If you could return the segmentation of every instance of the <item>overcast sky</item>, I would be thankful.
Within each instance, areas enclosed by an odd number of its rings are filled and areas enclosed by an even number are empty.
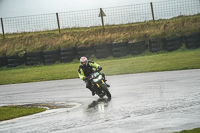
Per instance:
[[[15,17],[19,16],[23,16],[34,15],[51,13],[62,12],[74,11],[81,10],[95,9],[99,8],[114,7],[119,6],[130,5],[146,3],[163,1],[167,1],[165,0],[0,0],[0,18]]]

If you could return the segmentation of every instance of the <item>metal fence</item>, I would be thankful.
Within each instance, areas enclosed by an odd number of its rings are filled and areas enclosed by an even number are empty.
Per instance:
[[[108,8],[103,8],[102,11],[107,15],[103,17],[104,24],[109,25],[123,24],[130,23],[149,21],[150,20],[167,19],[181,15],[192,15],[200,13],[200,0],[171,0],[169,1],[157,2],[144,4],[132,5],[116,7]],[[13,33],[30,32],[50,30],[60,29],[76,27],[83,27],[98,26],[102,25],[101,17],[99,17],[100,9],[92,9],[94,10],[89,10],[75,11],[59,13],[52,14],[48,14],[29,16],[18,17],[6,18],[1,18],[1,23],[0,34]]]

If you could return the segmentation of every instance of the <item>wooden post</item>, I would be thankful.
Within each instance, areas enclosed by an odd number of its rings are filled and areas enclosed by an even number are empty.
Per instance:
[[[2,28],[3,38],[5,38],[4,32],[3,19],[1,17],[1,24]]]
[[[58,13],[56,13],[57,18],[57,22],[59,31],[60,34],[60,27],[59,20]]]
[[[103,28],[104,30],[104,26],[103,13],[102,8],[100,8],[100,11],[102,23]]]
[[[150,6],[151,4],[151,9],[152,13],[153,23],[155,22],[154,17],[153,5],[151,1]]]

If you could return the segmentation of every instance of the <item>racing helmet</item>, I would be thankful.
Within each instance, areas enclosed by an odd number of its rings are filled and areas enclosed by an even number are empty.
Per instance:
[[[87,66],[88,62],[88,61],[86,57],[82,57],[80,58],[80,62],[83,66]]]

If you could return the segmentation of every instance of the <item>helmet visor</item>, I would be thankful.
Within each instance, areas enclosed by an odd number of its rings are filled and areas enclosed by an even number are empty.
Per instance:
[[[87,61],[85,61],[81,62],[82,65],[86,65],[87,63]]]

